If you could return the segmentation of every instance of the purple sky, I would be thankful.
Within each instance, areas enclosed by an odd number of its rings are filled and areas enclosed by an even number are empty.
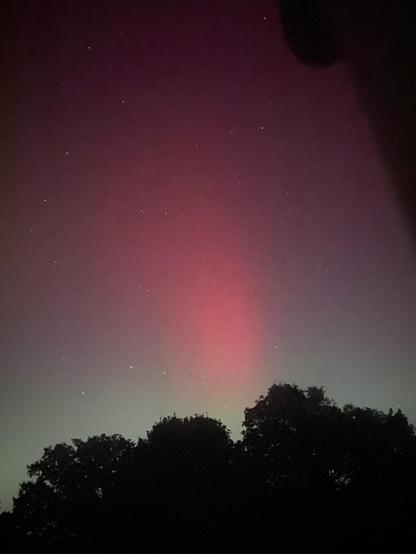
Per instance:
[[[415,423],[416,261],[408,229],[392,191],[392,177],[382,157],[346,64],[341,61],[326,69],[314,70],[297,63],[285,45],[274,1],[185,1],[48,1],[12,4],[2,40],[6,74],[3,103],[6,108],[3,144],[1,223],[2,269],[1,273],[0,500],[7,509],[28,464],[38,458],[47,445],[93,434],[118,432],[136,438],[163,415],[203,412],[222,419],[237,435],[245,408],[275,380],[322,386],[341,404],[349,402],[385,409],[399,405]]]

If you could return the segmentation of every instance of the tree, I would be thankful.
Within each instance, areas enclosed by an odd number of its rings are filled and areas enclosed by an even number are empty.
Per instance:
[[[416,490],[414,473],[416,445],[414,429],[400,411],[385,413],[375,410],[347,405],[341,410],[328,398],[322,388],[311,387],[304,390],[295,385],[279,384],[271,387],[266,396],[260,396],[254,407],[245,409],[243,447],[272,492],[267,503],[266,515],[272,513],[283,523],[288,537],[293,536],[300,520],[306,536],[325,521],[328,535],[333,534],[334,539],[342,533],[346,542],[349,534],[351,545],[358,540],[366,542],[368,551],[380,550],[383,542],[393,539],[411,512],[410,507]]]
[[[147,439],[139,439],[134,456],[134,461],[125,475],[125,485],[121,492],[119,511],[122,515],[120,536],[126,537],[131,546],[146,548],[152,551],[166,551],[176,544],[186,551],[209,552],[213,551],[227,525],[229,497],[230,468],[233,446],[228,430],[220,421],[201,415],[179,418],[175,416],[162,419],[147,433]]]
[[[341,484],[342,468],[340,447],[342,440],[339,431],[342,424],[342,414],[332,401],[326,397],[322,388],[311,387],[303,391],[297,385],[279,384],[271,387],[265,397],[260,397],[253,408],[246,408],[244,421],[243,444],[248,454],[256,459],[262,468],[265,478],[270,486],[285,487],[314,488],[319,491],[334,489]]]
[[[28,472],[31,480],[21,484],[18,497],[14,501],[14,513],[18,522],[17,528],[23,536],[28,536],[47,545],[51,545],[58,549],[76,545],[86,547],[99,541],[106,517],[106,512],[111,503],[119,471],[133,451],[134,444],[118,435],[108,436],[102,435],[89,438],[85,441],[73,439],[71,444],[61,444],[46,448],[40,460],[28,466]]]
[[[349,484],[342,499],[345,512],[353,513],[357,535],[371,540],[369,548],[379,550],[378,542],[390,542],[393,549],[398,549],[398,541],[403,540],[406,535],[410,538],[414,500],[416,492],[416,481],[414,468],[416,467],[416,440],[414,428],[400,410],[394,413],[391,409],[387,414],[368,408],[358,408],[348,404],[343,408],[344,422],[343,434],[345,442],[344,448],[345,470]]]
[[[8,552],[37,552],[58,554],[81,553],[90,554],[180,551],[201,554],[231,552],[248,553],[284,550],[295,553],[305,551],[327,553],[339,550],[339,536],[346,550],[371,552],[380,551],[388,541],[398,541],[411,529],[415,484],[416,446],[415,431],[401,411],[384,412],[347,405],[341,410],[318,386],[302,389],[295,385],[275,384],[252,407],[245,410],[243,439],[234,443],[228,430],[220,421],[200,415],[185,418],[167,417],[156,423],[144,438],[134,443],[118,435],[93,437],[47,448],[41,459],[28,467],[30,479],[22,484],[12,514],[0,514],[0,530],[12,546]]]

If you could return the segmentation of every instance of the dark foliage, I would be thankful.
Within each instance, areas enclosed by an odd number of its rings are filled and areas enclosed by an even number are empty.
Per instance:
[[[169,417],[157,422],[144,438],[135,443],[118,435],[94,437],[46,448],[41,459],[28,467],[30,480],[22,483],[12,513],[0,514],[0,528],[3,552],[81,553],[186,552],[192,553],[317,552],[365,552],[398,551],[410,536],[413,501],[416,491],[414,471],[416,456],[416,433],[401,411],[387,413],[348,405],[341,409],[325,396],[323,388],[311,387],[303,390],[295,385],[279,384],[271,387],[266,395],[245,411],[243,439],[234,443],[221,421],[198,415],[187,418]]]

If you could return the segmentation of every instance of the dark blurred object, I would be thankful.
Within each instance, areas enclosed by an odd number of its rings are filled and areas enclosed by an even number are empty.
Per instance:
[[[351,0],[347,2],[336,2],[328,0],[278,0],[284,34],[290,49],[299,61],[313,67],[325,67],[335,62],[342,52],[344,63],[349,70],[360,101],[370,121],[386,165],[391,173],[391,183],[411,232],[416,241],[416,51],[414,30],[416,26],[416,2],[394,2],[390,0]]]
[[[330,20],[326,11],[320,0],[280,0],[279,4],[284,34],[287,41],[290,46],[293,53],[301,62],[311,66],[322,67],[330,65],[338,59],[339,55],[339,47]]]

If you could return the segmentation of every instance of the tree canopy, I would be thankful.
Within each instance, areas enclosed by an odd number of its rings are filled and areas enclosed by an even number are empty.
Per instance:
[[[12,512],[0,515],[0,531],[9,552],[99,553],[108,552],[164,552],[179,548],[183,552],[217,553],[226,552],[278,552],[283,547],[290,552],[333,552],[340,535],[344,542],[335,550],[374,551],[405,536],[411,517],[415,486],[416,441],[414,428],[400,410],[385,412],[347,405],[340,409],[318,386],[302,389],[294,384],[275,384],[249,408],[245,410],[241,441],[232,441],[229,430],[218,420],[201,415],[183,418],[174,416],[162,419],[143,437],[134,442],[119,435],[101,435],[45,448],[42,458],[28,466],[29,479],[21,484]]]

